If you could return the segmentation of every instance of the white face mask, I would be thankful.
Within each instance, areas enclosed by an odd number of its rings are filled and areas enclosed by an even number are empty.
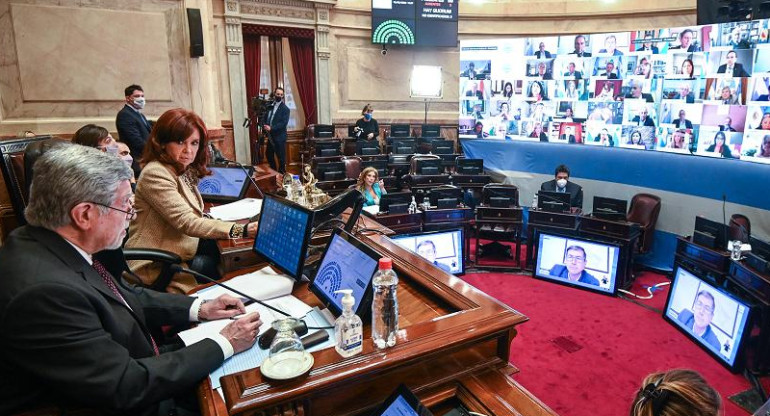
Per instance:
[[[145,98],[143,97],[133,98],[133,106],[136,108],[140,110],[144,108],[145,106]]]
[[[119,150],[118,147],[118,145],[113,143],[104,147],[104,151],[109,154],[117,155]]]
[[[556,182],[557,186],[560,188],[565,188],[567,184],[567,180],[565,179],[558,179]]]

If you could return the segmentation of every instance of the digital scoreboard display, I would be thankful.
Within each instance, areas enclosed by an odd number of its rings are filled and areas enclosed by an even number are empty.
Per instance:
[[[401,0],[372,0],[372,43],[377,44],[392,44],[426,46],[456,47],[458,26],[457,15],[457,0],[433,0],[429,1]]]

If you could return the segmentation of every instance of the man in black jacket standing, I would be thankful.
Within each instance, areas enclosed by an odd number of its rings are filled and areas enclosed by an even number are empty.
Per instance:
[[[153,123],[146,118],[142,112],[145,106],[145,97],[142,87],[133,83],[124,90],[126,103],[116,116],[116,125],[120,141],[125,142],[129,147],[131,155],[134,161],[132,167],[137,178],[140,170],[139,162],[152,127]]]

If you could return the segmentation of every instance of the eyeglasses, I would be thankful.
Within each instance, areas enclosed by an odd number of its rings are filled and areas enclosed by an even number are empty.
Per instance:
[[[585,258],[581,256],[566,255],[566,260],[569,262],[581,262],[585,261]]]
[[[117,211],[126,214],[126,220],[131,221],[135,219],[137,215],[137,211],[133,207],[133,205],[128,211],[97,202],[89,201],[91,203],[97,205]]]
[[[714,311],[714,307],[712,306],[708,306],[703,303],[697,300],[694,306],[694,307],[698,309],[704,310],[709,313],[713,313]]]

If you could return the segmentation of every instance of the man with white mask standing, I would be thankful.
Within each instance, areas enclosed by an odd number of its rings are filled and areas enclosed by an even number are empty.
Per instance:
[[[542,183],[541,190],[544,191],[566,193],[570,194],[570,205],[572,209],[582,209],[583,199],[583,192],[581,186],[569,181],[570,172],[568,167],[563,164],[557,167],[555,171],[555,179]]]
[[[116,119],[116,125],[120,141],[124,142],[129,146],[131,155],[134,160],[132,167],[137,178],[140,170],[138,162],[142,155],[144,147],[152,127],[152,122],[147,119],[142,112],[145,106],[145,99],[143,90],[141,86],[134,84],[129,86],[125,90],[125,98],[126,104],[119,112]]]

